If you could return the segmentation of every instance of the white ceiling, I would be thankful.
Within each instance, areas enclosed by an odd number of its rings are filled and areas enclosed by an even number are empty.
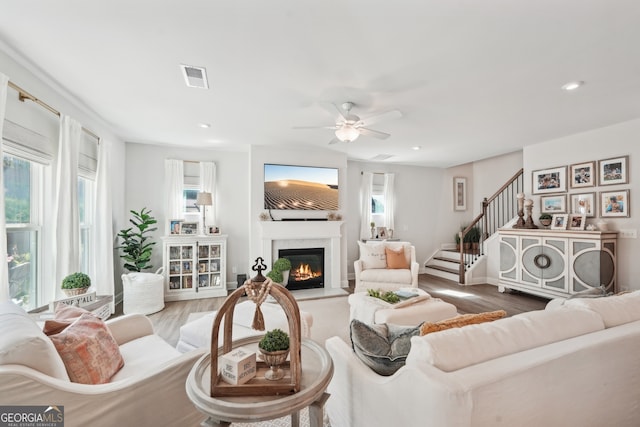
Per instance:
[[[385,162],[445,167],[518,150],[523,146],[640,117],[640,0],[425,0],[421,1],[323,0],[139,0],[71,0],[3,1],[0,14],[0,40],[30,61],[102,117],[124,141],[246,150],[247,144],[318,147],[345,152],[350,159],[368,160],[380,154],[394,155]],[[349,144],[326,145],[333,137],[331,130],[293,130],[292,126],[331,125],[335,120],[319,102],[355,102],[354,112],[360,116],[397,109],[404,117],[370,126],[393,135],[384,141],[364,136]],[[205,90],[185,87],[179,64],[207,67],[211,89]],[[580,90],[568,94],[559,88],[571,79],[587,82]],[[198,127],[202,122],[212,124],[208,130]]]

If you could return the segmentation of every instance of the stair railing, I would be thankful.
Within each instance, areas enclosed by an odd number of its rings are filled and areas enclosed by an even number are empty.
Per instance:
[[[499,190],[490,197],[483,200],[481,213],[473,219],[469,225],[458,233],[460,245],[459,284],[465,284],[465,273],[484,253],[484,241],[517,215],[517,194],[523,192],[523,168],[516,172]]]

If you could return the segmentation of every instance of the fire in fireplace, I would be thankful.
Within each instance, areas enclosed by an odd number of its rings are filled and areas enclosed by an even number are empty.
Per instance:
[[[324,248],[298,248],[296,249],[280,249],[278,252],[278,257],[287,259],[291,262],[292,268],[291,268],[287,284],[287,289],[291,291],[301,289],[324,288]]]

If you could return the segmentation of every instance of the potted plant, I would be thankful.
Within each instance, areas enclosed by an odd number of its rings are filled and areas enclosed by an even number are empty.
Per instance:
[[[265,275],[275,282],[286,286],[287,282],[288,282],[289,272],[292,266],[290,261],[286,258],[279,258],[274,262],[272,270]]]
[[[156,219],[150,215],[151,211],[143,208],[138,212],[131,210],[130,212],[134,218],[129,220],[133,225],[133,227],[121,230],[118,235],[123,241],[122,245],[118,247],[123,253],[120,257],[125,261],[124,268],[131,272],[138,272],[152,268],[151,261],[153,246],[156,242],[149,241],[150,239],[149,233],[157,230],[157,227],[150,227],[157,223]]]
[[[263,355],[265,363],[266,363],[271,367],[265,374],[265,378],[269,380],[278,380],[284,377],[285,373],[280,367],[286,360],[289,353],[290,343],[289,335],[280,329],[274,329],[267,332],[259,342],[258,346],[260,351]]]
[[[91,285],[91,281],[88,275],[81,272],[77,272],[68,275],[63,279],[61,287],[64,293],[69,297],[86,293]]]
[[[460,250],[460,236],[458,231],[456,234],[455,232],[455,236],[456,250],[458,253]]]
[[[370,222],[371,234],[371,239],[374,239],[375,237],[375,222]]]
[[[550,226],[552,222],[552,215],[551,215],[547,213],[542,213],[539,217],[540,224],[546,227]]]

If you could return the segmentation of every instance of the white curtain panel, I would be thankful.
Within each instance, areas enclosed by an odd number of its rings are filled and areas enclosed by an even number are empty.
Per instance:
[[[371,237],[370,228],[371,218],[371,204],[373,180],[373,173],[369,172],[363,172],[362,176],[361,189],[360,193],[361,197],[361,230],[360,234],[362,239],[367,239]]]
[[[0,196],[0,253],[4,253],[4,261],[0,262],[0,301],[4,301],[9,300],[10,296],[8,276],[7,249],[5,214],[4,191],[0,191]],[[9,78],[0,72],[0,159],[3,159],[3,145],[2,140],[4,120],[6,108],[6,101]],[[3,173],[0,172],[0,188],[4,190],[4,184]]]
[[[216,164],[213,162],[200,162],[200,192],[209,192],[212,196],[213,206],[206,206],[205,216],[207,224],[203,224],[206,230],[207,225],[218,225],[215,213],[216,211]]]
[[[182,160],[166,159],[165,162],[165,183],[166,205],[165,211],[167,216],[165,223],[165,234],[170,234],[169,225],[169,219],[179,219],[183,218],[183,213],[182,202],[184,182],[184,165]]]
[[[395,196],[394,189],[394,181],[395,177],[393,173],[384,173],[384,186],[383,191],[384,193],[385,207],[384,211],[385,215],[385,226],[389,229],[394,229]]]
[[[111,182],[110,177],[112,173],[111,166],[111,144],[107,141],[100,139],[98,149],[98,157],[94,201],[94,216],[93,221],[95,233],[95,243],[91,261],[94,274],[92,281],[98,295],[114,295],[114,281],[113,258],[114,246],[118,246],[115,240],[116,234],[113,229],[112,212]],[[112,314],[115,310],[115,302],[111,303]]]
[[[80,241],[77,189],[78,152],[82,139],[82,127],[80,123],[67,115],[61,114],[60,121],[59,142],[56,171],[56,196],[54,212],[54,242],[53,255],[55,260],[54,289],[54,294],[57,298],[62,296],[60,285],[66,275],[79,271],[80,259],[79,253]]]

